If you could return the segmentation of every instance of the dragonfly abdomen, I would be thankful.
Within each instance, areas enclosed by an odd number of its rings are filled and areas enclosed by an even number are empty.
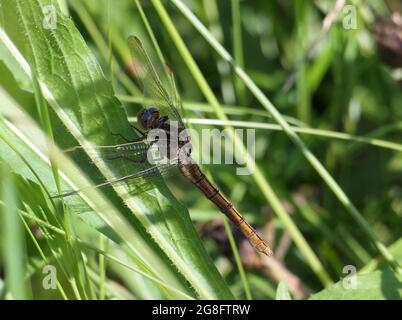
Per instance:
[[[197,164],[191,163],[193,164],[181,164],[179,165],[181,173],[202,191],[206,197],[216,205],[220,210],[223,213],[227,216],[244,235],[257,250],[269,256],[273,255],[272,251],[268,245],[255,230],[245,219],[240,213],[218,188],[216,188],[202,172]]]

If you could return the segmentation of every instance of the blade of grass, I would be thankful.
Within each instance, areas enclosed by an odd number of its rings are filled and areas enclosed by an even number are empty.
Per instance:
[[[124,72],[120,72],[121,67],[117,59],[109,49],[108,43],[104,38],[102,34],[98,29],[96,24],[87,10],[84,4],[80,1],[75,0],[70,2],[73,8],[76,13],[96,45],[104,60],[107,61],[111,60],[113,68],[112,68],[116,73],[115,75],[126,89],[132,94],[136,95],[140,93],[140,91],[129,77]],[[112,37],[107,40],[112,40]]]
[[[306,49],[306,41],[309,37],[308,32],[309,31],[308,24],[309,20],[308,18],[310,11],[311,2],[305,1],[297,1],[294,6],[295,12],[295,17],[297,31],[296,48],[296,53],[297,59],[301,59]],[[311,104],[310,99],[311,99],[307,84],[307,65],[301,65],[298,73],[297,74],[296,88],[297,96],[297,102],[296,107],[298,118],[302,121],[306,123],[310,123],[311,115]],[[240,68],[244,69],[241,65],[237,63]]]
[[[84,241],[82,241],[82,244],[99,254],[104,255],[104,257],[112,261],[116,262],[130,270],[142,275],[143,276],[156,283],[157,284],[162,286],[178,294],[183,298],[189,299],[190,300],[195,299],[184,292],[177,289],[168,285],[162,280],[159,279],[144,272],[139,269],[133,267],[113,256],[100,249],[95,247],[91,244]]]
[[[232,16],[232,32],[233,50],[233,54],[236,60],[240,67],[244,68],[243,42],[242,37],[241,17],[240,2],[239,0],[231,0]],[[246,93],[244,84],[239,78],[235,77],[234,81],[236,88],[236,90],[240,104],[244,105],[246,101]]]
[[[357,257],[356,253],[352,250],[345,238],[342,237],[336,232],[326,223],[324,219],[320,219],[319,214],[309,205],[308,201],[298,201],[295,199],[295,204],[302,217],[312,226],[324,237],[330,241],[340,251],[346,256],[347,256],[350,262],[357,263],[361,263]]]
[[[139,12],[144,25],[148,34],[157,53],[158,58],[162,65],[166,65],[166,62],[161,50],[154,33],[151,27],[147,17],[145,13],[139,0],[134,0],[134,2]]]
[[[107,279],[107,281],[105,284],[105,288],[107,292],[107,296],[106,298],[110,300],[135,300],[137,297],[130,292],[124,287],[119,282],[112,279]],[[96,271],[89,269],[89,277],[90,275],[92,281],[96,283],[100,282],[99,281],[99,276],[96,272]]]
[[[304,134],[330,138],[347,141],[366,144],[381,148],[388,149],[400,152],[402,151],[402,144],[385,140],[353,135],[346,133],[327,130],[310,128],[290,126],[292,130],[299,133]],[[211,119],[189,118],[185,119],[186,123],[198,124],[216,126],[225,126],[229,125],[235,127],[260,129],[278,131],[283,131],[283,129],[280,125],[255,122],[228,120]],[[136,121],[136,118],[130,118],[131,121]]]
[[[1,212],[3,225],[2,226],[2,235],[4,246],[4,250],[5,280],[7,289],[13,299],[21,300],[25,299],[29,299],[31,295],[25,280],[26,266],[26,252],[24,235],[21,221],[18,215],[18,198],[15,183],[10,168],[4,164],[0,166],[1,173],[0,196],[4,202]]]
[[[218,0],[203,0],[203,12],[201,13],[209,29],[215,36],[219,41],[224,42],[224,38],[225,36],[223,27],[220,20],[220,15],[218,3],[217,4]],[[233,82],[233,77],[232,77],[229,65],[225,62],[217,55],[213,54],[214,61],[220,77],[221,85],[222,98],[225,103],[233,104],[236,98],[235,93]]]
[[[105,292],[106,272],[106,265],[104,255],[99,255],[99,299],[104,301],[105,297]],[[99,246],[100,250],[105,251],[107,243],[106,240],[102,234],[100,234],[99,237]]]
[[[36,238],[33,234],[32,231],[24,219],[24,215],[21,215],[22,211],[20,209],[20,215],[25,227],[26,232],[28,233],[38,252],[42,259],[46,265],[50,263],[49,262],[47,258],[39,244]],[[68,298],[64,289],[58,279],[57,280],[56,284],[58,291],[59,289],[60,294],[64,300],[68,300]],[[37,220],[36,222],[40,221],[40,219],[38,219],[34,216],[32,216],[36,218],[34,221]],[[52,228],[54,226],[48,225]],[[28,214],[25,215],[29,216]],[[46,222],[43,223],[47,224]]]
[[[223,220],[227,235],[228,235],[229,242],[233,252],[235,260],[241,279],[244,289],[246,298],[247,300],[251,300],[253,299],[244,268],[235,242],[233,234],[228,221],[226,217],[224,217]]]
[[[107,34],[108,44],[108,61],[107,59],[109,71],[112,83],[112,87],[114,87],[113,66],[113,56],[112,37],[111,18],[111,0],[107,0],[107,14],[108,30]]]
[[[265,117],[272,119],[272,117],[267,111],[261,110],[257,110],[245,107],[238,105],[221,105],[222,109],[226,115],[254,115],[258,116]],[[206,103],[191,101],[182,101],[183,107],[186,109],[196,111],[198,112],[203,111],[201,112],[215,113],[213,107]],[[120,101],[144,105],[149,105],[152,101],[143,97],[138,97],[123,95],[117,95]],[[300,121],[292,117],[284,116],[285,119],[291,124],[298,126],[307,126]]]

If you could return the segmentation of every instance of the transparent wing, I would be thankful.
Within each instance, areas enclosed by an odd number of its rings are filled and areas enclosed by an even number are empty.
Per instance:
[[[182,120],[185,115],[184,110],[179,94],[177,90],[174,74],[171,70],[169,66],[166,66],[167,71],[169,78],[170,84],[172,91],[173,106],[175,106],[175,108],[179,115],[181,120]],[[180,124],[184,127],[183,123]]]
[[[157,73],[155,68],[150,59],[141,41],[136,36],[130,36],[128,39],[128,43],[133,59],[133,67],[135,76],[143,83],[145,97],[150,99],[160,111],[161,115],[168,115],[170,120],[177,121],[180,128],[185,128],[180,114],[181,110],[181,105],[178,96],[174,81],[173,73],[171,72],[170,68],[166,68],[166,72],[169,78],[169,86],[165,87]],[[166,88],[170,88],[169,92]]]
[[[121,144],[106,146],[101,146],[93,147],[93,151],[91,155],[91,161],[95,164],[100,161],[105,162],[120,159],[132,162],[138,164],[144,163],[147,159],[148,152],[149,152],[152,145],[154,143],[145,139],[138,141]],[[84,161],[84,159],[88,159],[88,155],[84,148],[80,146],[77,146],[64,150],[65,154],[70,157],[79,162]]]
[[[123,184],[127,185],[131,194],[139,194],[152,188],[157,179],[168,176],[175,175],[179,173],[177,166],[178,162],[177,159],[168,159],[162,156],[159,150],[160,145],[166,142],[163,141],[151,142],[146,140],[111,146],[102,146],[94,147],[92,151],[93,155],[89,158],[87,152],[80,146],[75,147],[65,150],[66,155],[79,163],[90,161],[95,164],[100,161],[110,165],[113,161],[113,168],[118,172],[122,173],[108,180],[99,172],[90,175],[95,184],[76,190],[66,190],[61,194],[54,194],[51,198],[57,198],[71,196],[75,195],[87,189],[94,188],[101,188],[116,185]]]

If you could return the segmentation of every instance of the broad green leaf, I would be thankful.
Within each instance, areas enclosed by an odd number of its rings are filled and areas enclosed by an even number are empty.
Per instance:
[[[1,0],[0,5],[0,31],[8,49],[13,51],[24,71],[28,74],[32,74],[32,69],[36,71],[43,94],[55,113],[73,137],[88,151],[94,145],[108,145],[117,143],[116,139],[111,133],[120,133],[128,138],[135,138],[135,134],[131,129],[121,103],[116,99],[110,82],[106,80],[96,60],[87,47],[83,39],[69,18],[64,17],[56,6],[56,23],[53,27],[45,27],[44,23],[55,17],[44,16],[43,8],[53,2],[44,0],[23,1],[19,0]],[[125,206],[127,206],[147,231],[202,298],[232,298],[231,293],[206,253],[185,209],[177,202],[163,183],[158,183],[152,191],[137,197],[130,195],[127,185],[114,186],[114,190],[124,202],[121,206],[121,211],[126,214]],[[107,163],[97,162],[97,167],[106,178],[112,178],[133,170],[132,168],[118,168],[111,162]],[[57,142],[66,144],[64,131],[55,132]],[[83,171],[91,170],[88,163],[79,163]],[[130,222],[130,216],[125,216]]]
[[[402,276],[397,274],[389,269],[385,269],[363,274],[359,274],[354,277],[353,275],[349,275],[335,284],[330,286],[327,288],[316,294],[312,295],[310,299],[319,300],[337,300],[341,299],[348,300],[356,300],[379,299],[393,300],[402,298]]]

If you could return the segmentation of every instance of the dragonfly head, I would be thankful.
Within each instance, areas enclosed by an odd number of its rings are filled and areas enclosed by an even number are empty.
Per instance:
[[[151,107],[149,108],[145,108],[140,111],[137,116],[137,120],[140,125],[145,129],[149,129],[151,128],[152,120],[156,119],[160,117],[159,112],[159,110],[155,107]]]

